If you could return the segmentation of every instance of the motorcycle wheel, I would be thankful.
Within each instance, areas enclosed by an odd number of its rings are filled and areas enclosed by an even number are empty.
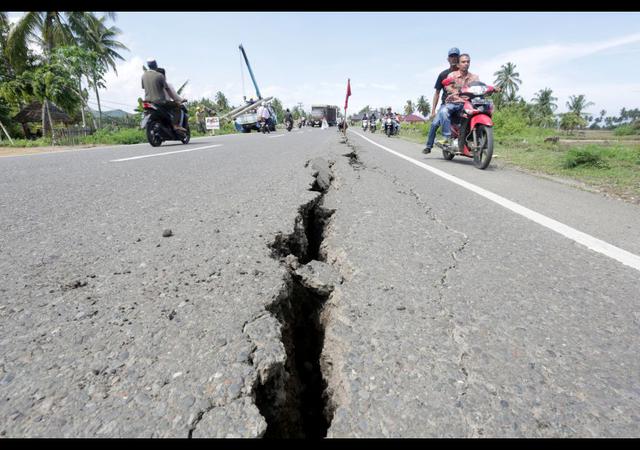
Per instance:
[[[161,145],[163,141],[160,133],[160,125],[156,122],[151,122],[147,124],[146,131],[147,139],[152,147],[157,147]]]
[[[481,148],[475,149],[473,158],[475,166],[480,169],[484,169],[489,165],[492,158],[493,150],[493,131],[492,127],[488,127],[483,125],[479,125],[476,131],[479,144]]]
[[[190,134],[190,129],[191,128],[187,127],[187,131],[186,136],[180,141],[184,144],[188,144],[190,140],[191,135]]]

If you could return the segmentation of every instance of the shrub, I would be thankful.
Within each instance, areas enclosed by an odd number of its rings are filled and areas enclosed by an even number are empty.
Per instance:
[[[137,128],[127,128],[116,131],[109,131],[109,129],[101,129],[97,131],[92,135],[86,137],[85,143],[102,144],[134,144],[146,142],[146,136],[144,130]]]
[[[563,167],[569,169],[575,168],[581,166],[600,168],[604,169],[609,168],[609,166],[602,156],[598,148],[590,147],[582,149],[571,149],[566,154],[563,163]]]
[[[496,134],[501,137],[517,135],[521,134],[528,127],[528,118],[524,110],[518,106],[508,106],[494,111],[493,120]]]
[[[614,135],[617,136],[626,136],[631,135],[640,134],[640,126],[639,128],[637,124],[626,124],[618,127],[614,129]]]
[[[51,139],[47,137],[48,138],[41,138],[33,140],[29,139],[13,139],[13,144],[10,143],[10,141],[6,140],[1,141],[1,146],[16,147],[34,147],[51,146]]]

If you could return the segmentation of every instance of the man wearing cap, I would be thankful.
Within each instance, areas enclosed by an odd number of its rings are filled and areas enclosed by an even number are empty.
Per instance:
[[[442,83],[443,80],[447,78],[450,73],[457,70],[457,66],[459,59],[460,52],[458,48],[454,47],[448,51],[448,60],[450,67],[439,74],[434,87],[435,91],[432,103],[432,106],[430,118],[432,121],[425,148],[423,150],[424,155],[430,153],[435,141],[437,131],[441,124],[440,115],[436,116],[436,110],[441,90],[442,92],[442,106],[444,106],[446,98],[448,94]]]
[[[142,87],[145,91],[145,101],[149,102],[162,104],[166,101],[165,96],[165,90],[167,87],[165,76],[158,72],[157,71],[158,66],[155,60],[149,58],[147,65],[149,69],[144,72],[142,78]]]

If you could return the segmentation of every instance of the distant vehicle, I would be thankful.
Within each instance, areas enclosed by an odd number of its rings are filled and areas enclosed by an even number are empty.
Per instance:
[[[272,106],[266,103],[273,97],[263,98],[261,95],[251,67],[245,51],[241,43],[239,47],[254,85],[258,99],[253,105],[249,104],[238,108],[230,113],[229,116],[234,119],[235,126],[238,131],[247,133],[253,130],[262,130],[256,113],[251,106],[258,107],[264,103],[270,112],[271,114],[268,127],[270,131],[275,131],[277,120],[275,112]]]
[[[337,115],[338,107],[330,105],[312,105],[311,109],[311,113],[310,122],[311,126],[321,126],[323,117],[325,118],[329,126],[337,126]]]

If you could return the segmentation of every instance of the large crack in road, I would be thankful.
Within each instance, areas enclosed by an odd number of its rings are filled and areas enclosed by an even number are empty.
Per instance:
[[[273,303],[267,306],[267,310],[277,319],[281,326],[281,337],[286,353],[286,362],[274,365],[267,379],[255,386],[255,403],[268,424],[263,438],[321,438],[326,436],[333,413],[327,394],[327,385],[321,370],[321,355],[324,342],[324,325],[320,319],[323,306],[329,297],[333,286],[325,281],[309,282],[309,273],[318,275],[317,263],[323,262],[321,247],[325,228],[334,211],[323,208],[322,201],[331,184],[330,165],[320,159],[311,162],[314,178],[310,191],[320,192],[313,200],[301,206],[295,220],[294,231],[287,235],[278,234],[271,245],[272,257],[281,261],[288,269],[282,292]]]

